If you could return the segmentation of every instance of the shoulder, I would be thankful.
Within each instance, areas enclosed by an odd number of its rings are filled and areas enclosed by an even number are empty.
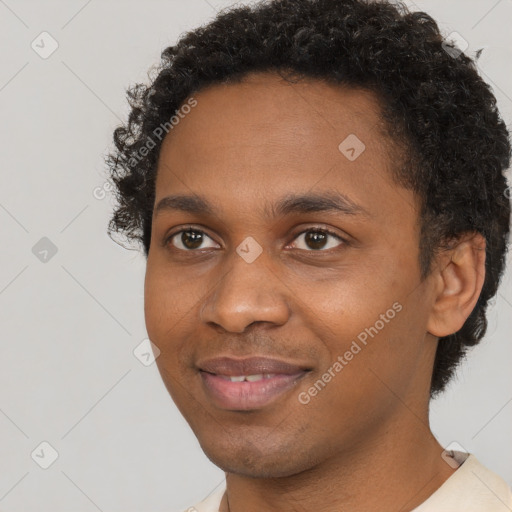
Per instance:
[[[422,504],[412,512],[457,512],[461,510],[468,512],[503,512],[503,510],[512,509],[512,491],[506,482],[499,476],[481,464],[474,455],[468,454],[464,461],[448,480]]]
[[[219,508],[223,495],[225,491],[225,485],[222,485],[220,488],[213,492],[206,498],[202,501],[193,506],[188,508],[183,512],[218,512]]]

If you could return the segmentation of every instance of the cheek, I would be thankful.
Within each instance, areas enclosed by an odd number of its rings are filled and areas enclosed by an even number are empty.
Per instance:
[[[162,269],[166,267],[151,265],[147,265],[144,288],[144,309],[146,329],[150,340],[159,348],[160,354],[156,361],[165,382],[172,385],[172,376],[178,377],[181,373],[190,371],[190,364],[191,354],[195,345],[189,341],[193,338],[198,326],[198,313],[205,287],[199,286],[197,281],[188,279],[184,273],[179,274]]]
[[[178,319],[187,315],[198,301],[197,293],[194,289],[197,291],[197,283],[186,279],[183,273],[168,270],[165,266],[148,260],[146,271],[144,287],[144,306],[146,321],[151,329],[158,331],[162,329],[170,329],[173,325],[177,323]]]
[[[417,295],[422,293],[419,287],[412,295],[410,288],[415,278],[393,268],[385,272],[375,266],[373,271],[363,272],[357,275],[338,277],[321,287],[313,287],[303,296],[307,297],[308,305],[299,313],[312,327],[316,337],[323,342],[324,356],[321,361],[320,373],[330,370],[338,377],[331,379],[342,387],[338,396],[343,400],[345,386],[356,387],[371,391],[372,387],[383,387],[378,381],[379,374],[387,382],[398,387],[410,376],[422,352],[422,341],[424,333],[421,309],[417,303]],[[341,356],[343,369],[332,367]]]
[[[392,308],[398,294],[391,289],[388,282],[382,278],[383,273],[375,269],[371,271],[360,271],[356,274],[350,272],[334,275],[329,279],[297,291],[297,297],[304,297],[297,304],[302,304],[299,314],[303,319],[305,323],[309,322],[316,327],[320,338],[333,340],[335,346],[338,339],[341,349],[346,342],[373,325],[380,320],[380,316]],[[391,310],[387,317],[394,317],[396,310]]]
[[[429,380],[423,363],[427,349],[424,339],[425,332],[415,303],[407,298],[388,304],[383,304],[380,308],[366,311],[365,318],[352,334],[349,348],[345,343],[343,358],[346,362],[338,386],[340,394],[350,390],[351,397],[346,399],[352,404],[358,404],[370,414],[387,414],[391,408],[400,404],[399,396],[405,402],[410,389],[418,383]]]
[[[146,327],[149,337],[159,348],[162,352],[161,356],[166,356],[166,350],[175,338],[175,334],[180,327],[179,319],[185,319],[186,315],[187,301],[187,296],[186,291],[181,291],[177,294],[177,284],[175,280],[150,266],[147,267],[144,288],[144,311]]]
[[[178,404],[182,399],[180,391],[182,387],[178,383],[182,378],[179,373],[183,370],[179,365],[181,349],[177,342],[178,338],[177,334],[180,327],[179,319],[183,317],[181,307],[184,302],[177,299],[173,291],[175,287],[163,276],[150,265],[147,266],[144,288],[144,309],[146,329],[150,340],[159,348],[160,353],[156,360],[156,364],[163,382],[174,401]]]
[[[422,352],[420,346],[408,326],[410,312],[402,305],[384,304],[383,307],[368,307],[363,311],[361,307],[357,311],[357,321],[331,323],[331,327],[339,326],[338,335],[324,338],[329,354],[329,359],[324,361],[313,379],[299,389],[299,400],[307,409],[309,417],[317,418],[324,424],[328,423],[339,438],[356,436],[372,425],[379,424],[402,403],[397,397],[407,390],[417,376],[417,369]]]
[[[167,316],[164,312],[166,311],[167,300],[161,280],[159,280],[156,274],[148,264],[146,272],[144,287],[144,310],[146,326],[148,334],[151,340],[156,343],[160,333],[165,326]]]

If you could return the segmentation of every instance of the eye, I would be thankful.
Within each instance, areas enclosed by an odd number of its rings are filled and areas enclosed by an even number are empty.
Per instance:
[[[299,240],[302,238],[303,242],[302,243],[303,247],[297,247],[302,250],[324,251],[340,245],[347,242],[343,238],[327,229],[323,228],[311,228],[299,234],[295,240]],[[329,245],[329,238],[335,239],[342,243],[331,243]]]
[[[348,242],[336,234],[325,228],[311,228],[300,233],[294,240],[303,240],[297,248],[301,250],[311,250],[324,252]],[[218,244],[202,230],[194,228],[186,228],[172,234],[164,241],[166,245],[170,244],[177,249],[189,252],[201,249],[215,248]],[[210,245],[202,245],[210,240]],[[331,243],[328,242],[331,237]]]
[[[192,228],[187,228],[187,229],[179,231],[169,236],[166,240],[166,244],[172,243],[171,244],[178,249],[189,251],[214,247],[212,245],[204,247],[201,247],[204,242],[208,240],[212,241],[215,244],[211,238],[204,232],[200,230]]]

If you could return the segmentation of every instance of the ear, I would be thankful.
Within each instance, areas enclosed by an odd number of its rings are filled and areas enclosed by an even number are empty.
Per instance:
[[[435,290],[434,303],[428,320],[427,327],[428,332],[437,337],[443,337],[457,332],[463,325],[473,310],[480,295],[484,282],[485,275],[486,243],[484,237],[479,233],[466,233],[457,240],[456,245],[451,245],[449,249],[441,252],[438,256],[437,267],[432,276]]]

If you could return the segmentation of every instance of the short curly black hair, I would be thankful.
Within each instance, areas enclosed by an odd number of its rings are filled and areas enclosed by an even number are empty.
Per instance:
[[[237,5],[220,12],[213,21],[183,35],[177,43],[163,50],[156,75],[149,85],[137,84],[127,90],[131,110],[127,124],[114,129],[114,149],[106,157],[117,205],[108,227],[110,237],[115,232],[141,244],[147,257],[150,246],[156,172],[163,131],[169,132],[171,120],[190,96],[208,85],[239,82],[250,72],[276,71],[288,80],[314,79],[371,91],[380,99],[385,126],[400,156],[392,174],[396,183],[414,191],[419,199],[421,228],[420,265],[423,279],[430,273],[434,254],[463,233],[480,232],[486,240],[485,282],[476,306],[460,330],[439,340],[431,384],[431,397],[443,390],[469,346],[479,343],[487,328],[486,311],[488,302],[495,294],[504,269],[509,234],[510,206],[505,171],[509,166],[511,148],[509,134],[496,106],[496,100],[490,88],[479,75],[474,61],[443,38],[435,21],[424,12],[412,12],[401,2],[369,0],[272,0],[250,5]]]

